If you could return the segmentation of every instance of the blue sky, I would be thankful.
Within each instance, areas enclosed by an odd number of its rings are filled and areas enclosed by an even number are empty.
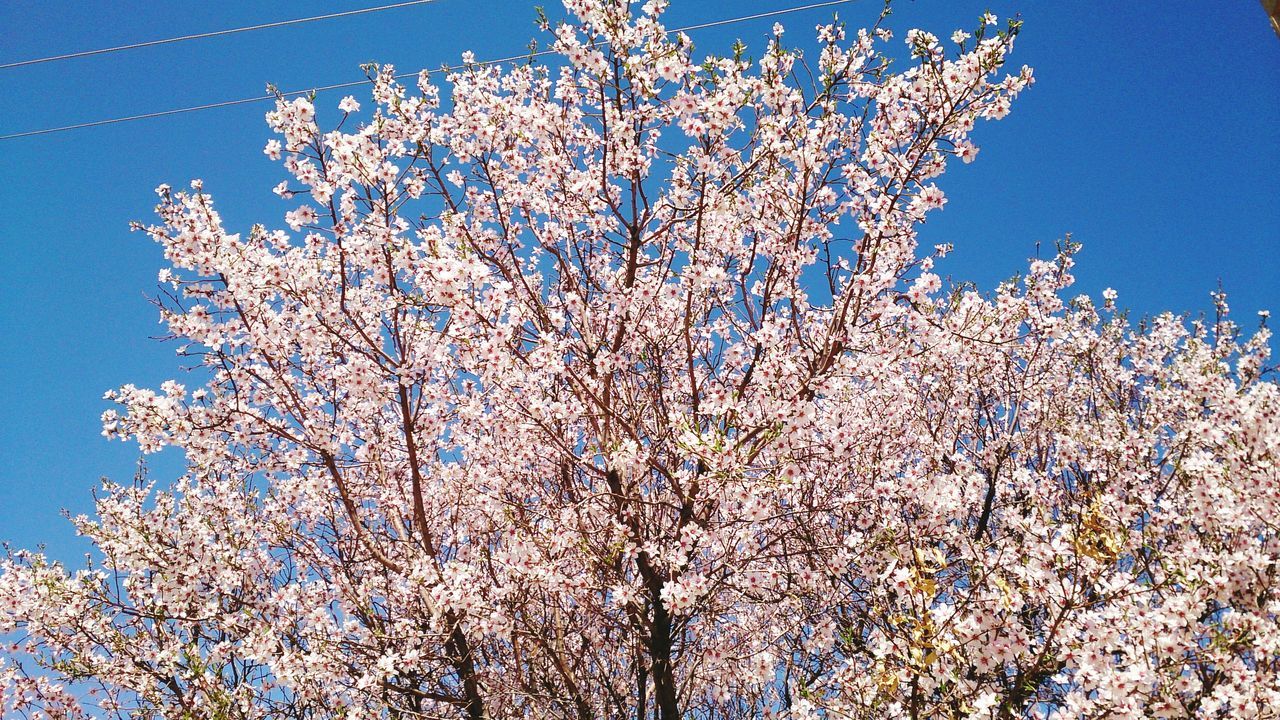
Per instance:
[[[1256,0],[1171,0],[1160,3],[898,0],[889,26],[900,33],[915,25],[944,36],[973,22],[986,9],[1026,20],[1012,62],[1034,66],[1038,80],[1004,121],[979,127],[980,158],[942,178],[950,203],[923,231],[924,243],[952,242],[957,250],[940,269],[988,289],[1025,267],[1026,259],[1068,233],[1085,244],[1077,274],[1082,292],[1114,287],[1137,316],[1167,310],[1196,314],[1210,308],[1208,293],[1221,282],[1239,319],[1252,325],[1257,309],[1280,309],[1280,131],[1280,44]],[[147,300],[162,260],[158,248],[126,227],[131,219],[150,220],[155,185],[204,178],[230,226],[243,230],[255,221],[282,228],[285,205],[269,192],[282,171],[262,155],[267,105],[248,105],[0,143],[0,449],[0,538],[28,548],[43,543],[54,557],[73,559],[85,549],[58,511],[87,512],[99,477],[128,482],[138,457],[135,447],[99,437],[103,391],[127,383],[151,386],[184,374],[171,346],[148,339],[162,331]],[[48,64],[0,70],[0,134],[258,95],[267,81],[290,90],[360,79],[359,63],[375,60],[410,70],[453,62],[468,48],[480,59],[518,54],[535,34],[533,0],[441,0],[430,5]],[[9,0],[0,4],[0,63],[382,4],[375,0],[191,3]],[[667,23],[673,26],[805,4],[800,0],[673,0]],[[702,52],[724,52],[738,36],[757,49],[773,20],[762,20],[693,34]],[[784,17],[789,41],[798,42],[833,11],[817,10]],[[865,0],[844,5],[840,16],[856,26],[873,22],[880,3]],[[162,484],[177,471],[177,457],[154,461],[153,474]],[[321,95],[321,105],[336,105],[342,93]]]

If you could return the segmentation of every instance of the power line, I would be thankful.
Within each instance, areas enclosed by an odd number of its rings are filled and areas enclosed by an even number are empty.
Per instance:
[[[55,133],[194,112],[277,99],[273,93],[238,99],[75,124],[0,135],[0,141]],[[828,0],[804,5],[673,28],[668,32],[686,32],[739,23],[849,3],[855,0]],[[364,85],[371,81],[364,80],[339,83],[280,93],[282,98]],[[472,65],[485,66],[519,61],[554,53],[554,50],[543,50],[478,62]],[[396,74],[395,80],[418,76],[418,71]],[[464,69],[466,65],[454,65],[441,68],[445,71]]]
[[[435,2],[439,0],[409,0],[403,2],[314,16],[260,24],[122,45],[118,46],[70,53],[0,64],[0,70],[117,52],[179,42],[233,34],[364,14]]]

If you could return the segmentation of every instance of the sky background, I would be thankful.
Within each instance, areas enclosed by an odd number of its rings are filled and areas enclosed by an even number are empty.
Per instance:
[[[941,181],[950,203],[923,228],[922,243],[952,242],[957,250],[939,269],[989,290],[1068,233],[1085,245],[1077,265],[1078,290],[1096,295],[1111,286],[1136,316],[1168,310],[1195,315],[1210,309],[1209,292],[1222,282],[1238,320],[1253,326],[1258,309],[1280,309],[1280,45],[1257,0],[1168,0],[1161,3],[897,0],[889,25],[900,38],[912,26],[946,37],[989,8],[1003,17],[1019,13],[1026,23],[1011,62],[1034,66],[1037,81],[1003,122],[981,124],[974,137],[983,149],[973,165],[955,165]],[[129,220],[151,221],[155,185],[203,178],[231,230],[246,230],[254,221],[281,228],[287,205],[269,192],[284,172],[262,155],[269,104],[256,104],[0,142],[0,539],[74,561],[86,548],[59,511],[88,512],[100,477],[128,483],[138,458],[135,446],[99,437],[103,391],[128,383],[151,387],[184,373],[171,345],[149,339],[161,331],[148,297],[163,262],[158,246],[127,229]],[[0,71],[0,134],[260,95],[268,81],[287,91],[359,79],[362,62],[394,63],[402,72],[452,63],[468,48],[481,60],[518,54],[534,35],[534,4],[558,10],[558,0],[440,0],[435,4]],[[379,0],[175,2],[8,0],[0,4],[0,63],[372,6]],[[806,4],[803,0],[671,0],[669,27]],[[692,33],[701,53],[725,53],[737,37],[758,53],[773,18]],[[788,41],[799,45],[832,9],[787,15]],[[841,6],[839,15],[854,27],[873,23],[881,4],[865,0]],[[163,485],[178,472],[180,457],[162,456],[152,460],[152,476]],[[322,125],[346,91],[368,104],[366,91],[357,89],[320,95]]]

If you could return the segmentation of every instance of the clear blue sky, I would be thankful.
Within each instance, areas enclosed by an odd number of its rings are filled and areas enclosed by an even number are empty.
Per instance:
[[[1038,80],[1004,121],[979,127],[979,161],[955,167],[942,181],[951,202],[924,230],[925,243],[953,242],[957,250],[941,269],[987,288],[1022,269],[1037,247],[1071,233],[1085,245],[1078,272],[1081,289],[1095,294],[1110,285],[1135,313],[1204,311],[1220,279],[1238,316],[1250,324],[1259,308],[1280,309],[1280,45],[1256,0],[1170,0],[1162,3],[898,0],[891,26],[900,33],[915,25],[945,36],[989,8],[1003,16],[1020,13],[1026,22],[1013,62],[1034,66]],[[155,185],[204,178],[230,225],[242,230],[258,220],[280,228],[286,206],[269,192],[282,172],[262,155],[265,105],[251,105],[0,143],[0,538],[27,547],[45,543],[55,557],[72,559],[84,549],[58,511],[89,512],[91,490],[104,475],[127,483],[138,455],[133,446],[100,438],[101,393],[126,382],[150,386],[182,374],[172,346],[148,339],[162,330],[145,296],[153,291],[161,253],[144,237],[127,231],[129,219],[150,220]],[[454,61],[468,48],[482,59],[519,53],[533,34],[533,5],[558,6],[558,0],[440,0],[437,4],[31,67],[0,70],[0,134],[261,94],[265,81],[289,90],[361,78],[358,64],[375,59],[408,71]],[[0,64],[35,57],[382,4],[377,0],[204,3],[8,0],[0,4]],[[670,26],[803,4],[803,0],[671,0]],[[736,36],[758,49],[772,19],[694,34],[700,50],[724,52]],[[789,40],[799,42],[830,9],[788,16]],[[872,22],[880,4],[865,0],[844,6],[840,14],[854,26]],[[176,471],[177,458],[160,458],[153,473],[162,484]],[[322,104],[335,105],[341,93],[322,96]]]

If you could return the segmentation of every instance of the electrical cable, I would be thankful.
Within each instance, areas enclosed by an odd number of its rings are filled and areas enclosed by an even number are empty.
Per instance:
[[[0,135],[0,141],[61,132],[220,108],[277,99],[275,94],[264,95],[107,119]],[[855,0],[828,0],[793,7],[672,28],[669,32],[686,32],[704,29],[849,3]],[[369,79],[339,83],[280,93],[279,97],[289,97],[369,84]],[[518,61],[554,53],[553,49],[539,51],[473,63],[477,67]],[[418,72],[396,74],[395,79],[403,79],[418,76]],[[444,66],[443,71],[463,69],[465,65]]]
[[[117,52],[179,42],[299,24],[322,20],[333,19],[436,2],[439,0],[410,0],[403,2],[334,13],[207,32],[91,50],[63,54],[0,64],[0,70]]]

